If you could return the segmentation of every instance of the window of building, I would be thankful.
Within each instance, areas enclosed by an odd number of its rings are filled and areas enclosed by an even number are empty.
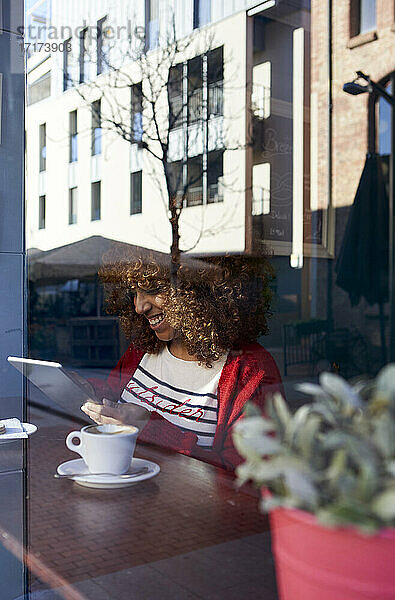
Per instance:
[[[69,162],[73,163],[78,160],[78,133],[77,114],[77,110],[70,112],[69,117]]]
[[[77,209],[78,191],[77,187],[76,187],[69,189],[69,224],[76,224],[77,222]]]
[[[65,91],[70,88],[74,85],[72,73],[72,53],[70,49],[72,46],[72,37],[64,41],[63,62],[63,90]]]
[[[101,154],[102,150],[102,138],[101,115],[101,100],[96,100],[92,105],[92,137],[91,152],[93,156]]]
[[[223,115],[223,46],[209,52],[207,56],[207,74],[208,96],[208,117]]]
[[[101,220],[101,181],[95,182],[91,184],[91,221]]]
[[[187,67],[188,71],[188,124],[194,123],[198,121],[202,118],[203,96],[203,56],[198,56],[188,61]]]
[[[187,182],[188,186],[187,193],[187,206],[203,205],[203,156],[199,154],[199,156],[188,159],[187,166]]]
[[[108,17],[106,16],[101,19],[97,21],[97,76],[109,70],[110,63],[110,39],[108,35],[107,29],[108,25]]]
[[[382,156],[389,156],[391,153],[391,106],[387,100],[379,96],[378,103],[378,154]],[[385,87],[386,91],[392,96],[392,87],[390,82]]]
[[[207,158],[207,203],[223,202],[223,151],[216,151],[214,152],[209,152]]]
[[[43,229],[45,228],[46,214],[46,197],[47,196],[43,195],[39,197],[39,220],[38,227],[39,229]]]
[[[39,52],[41,48],[39,43],[45,43],[52,40],[48,37],[51,22],[52,4],[51,0],[40,0],[34,1],[29,1],[25,2],[26,16],[25,14],[26,24],[25,30],[24,32],[27,51],[27,56],[31,57],[35,52]]]
[[[151,50],[157,48],[159,44],[159,0],[145,0],[146,28],[146,49]]]
[[[167,166],[170,182],[170,196],[177,197],[177,202],[179,207],[182,208],[182,200],[184,188],[183,161],[179,160],[179,161],[170,162]],[[169,199],[169,205],[170,203],[170,197]]]
[[[46,171],[46,125],[45,123],[40,125],[39,132],[39,168],[40,172]]]
[[[194,0],[194,6],[193,25],[194,29],[201,27],[207,24],[211,21],[211,0]]]
[[[131,173],[130,178],[130,215],[142,213],[142,171],[140,171]]]
[[[89,80],[89,43],[90,41],[89,36],[89,32],[88,28],[84,28],[80,34],[80,44],[79,67],[80,75],[79,82],[83,83]]]
[[[352,37],[372,31],[376,29],[376,0],[351,0],[350,7],[350,35]]]
[[[141,142],[143,133],[143,116],[142,93],[142,86],[141,82],[131,86],[131,135],[131,139],[133,143],[137,143]]]
[[[171,130],[182,126],[183,122],[183,64],[181,63],[170,68],[169,73],[168,89],[169,105],[169,126]]]

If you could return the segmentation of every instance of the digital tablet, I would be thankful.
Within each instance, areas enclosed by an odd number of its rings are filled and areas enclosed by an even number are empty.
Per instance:
[[[97,403],[97,399],[92,398],[82,384],[69,372],[64,369],[60,363],[9,356],[7,361],[19,371],[31,382],[36,386],[65,412],[83,419],[85,415],[80,408],[83,403],[87,401],[92,401]]]

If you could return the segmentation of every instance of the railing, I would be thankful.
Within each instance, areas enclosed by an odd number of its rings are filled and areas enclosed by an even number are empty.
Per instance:
[[[271,88],[263,85],[254,84],[252,90],[251,107],[253,115],[258,119],[267,119],[270,115]]]
[[[204,89],[200,88],[193,91],[191,95],[189,95],[188,102],[188,124],[194,123],[200,120],[203,116],[203,90]]]
[[[188,189],[187,196],[187,206],[192,206],[201,205],[203,202],[203,187],[202,186]]]
[[[209,203],[213,203],[222,202],[223,200],[223,193],[222,186],[217,183],[218,184],[212,184],[208,186],[208,197],[207,202]]]
[[[178,96],[170,97],[170,104],[171,116],[170,129],[174,129],[182,126],[183,122],[183,99],[181,95]]]
[[[223,81],[213,83],[208,86],[208,118],[223,115]],[[195,123],[203,118],[203,88],[198,88],[191,93],[188,98],[188,124]],[[170,97],[170,102],[172,117],[171,130],[181,126],[183,122],[183,99],[182,95]]]
[[[223,115],[223,83],[221,80],[220,82],[216,82],[208,86],[208,117],[217,116]]]

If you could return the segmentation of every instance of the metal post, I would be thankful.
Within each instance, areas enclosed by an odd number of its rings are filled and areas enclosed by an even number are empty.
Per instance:
[[[390,362],[395,362],[395,238],[395,234],[394,230],[395,224],[395,107],[394,103],[395,93],[395,74],[393,74],[391,79],[392,91],[391,114],[391,150],[389,176],[389,337],[389,358]]]

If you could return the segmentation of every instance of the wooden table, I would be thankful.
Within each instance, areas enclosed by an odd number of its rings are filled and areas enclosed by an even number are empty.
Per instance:
[[[70,480],[56,480],[53,476],[59,463],[79,456],[67,449],[64,441],[69,431],[80,428],[65,422],[49,428],[40,428],[30,441],[29,458],[29,544],[32,554],[37,557],[50,569],[71,583],[94,578],[190,553],[201,552],[237,540],[250,541],[252,573],[264,572],[274,591],[274,584],[269,535],[265,534],[265,547],[261,549],[252,536],[268,531],[268,520],[258,512],[258,494],[252,489],[235,490],[233,475],[224,470],[183,455],[152,446],[138,445],[135,453],[137,457],[149,459],[159,464],[162,472],[154,478],[124,489],[102,490],[82,487]],[[238,568],[237,561],[233,561],[232,570]],[[265,562],[260,571],[260,560]]]

